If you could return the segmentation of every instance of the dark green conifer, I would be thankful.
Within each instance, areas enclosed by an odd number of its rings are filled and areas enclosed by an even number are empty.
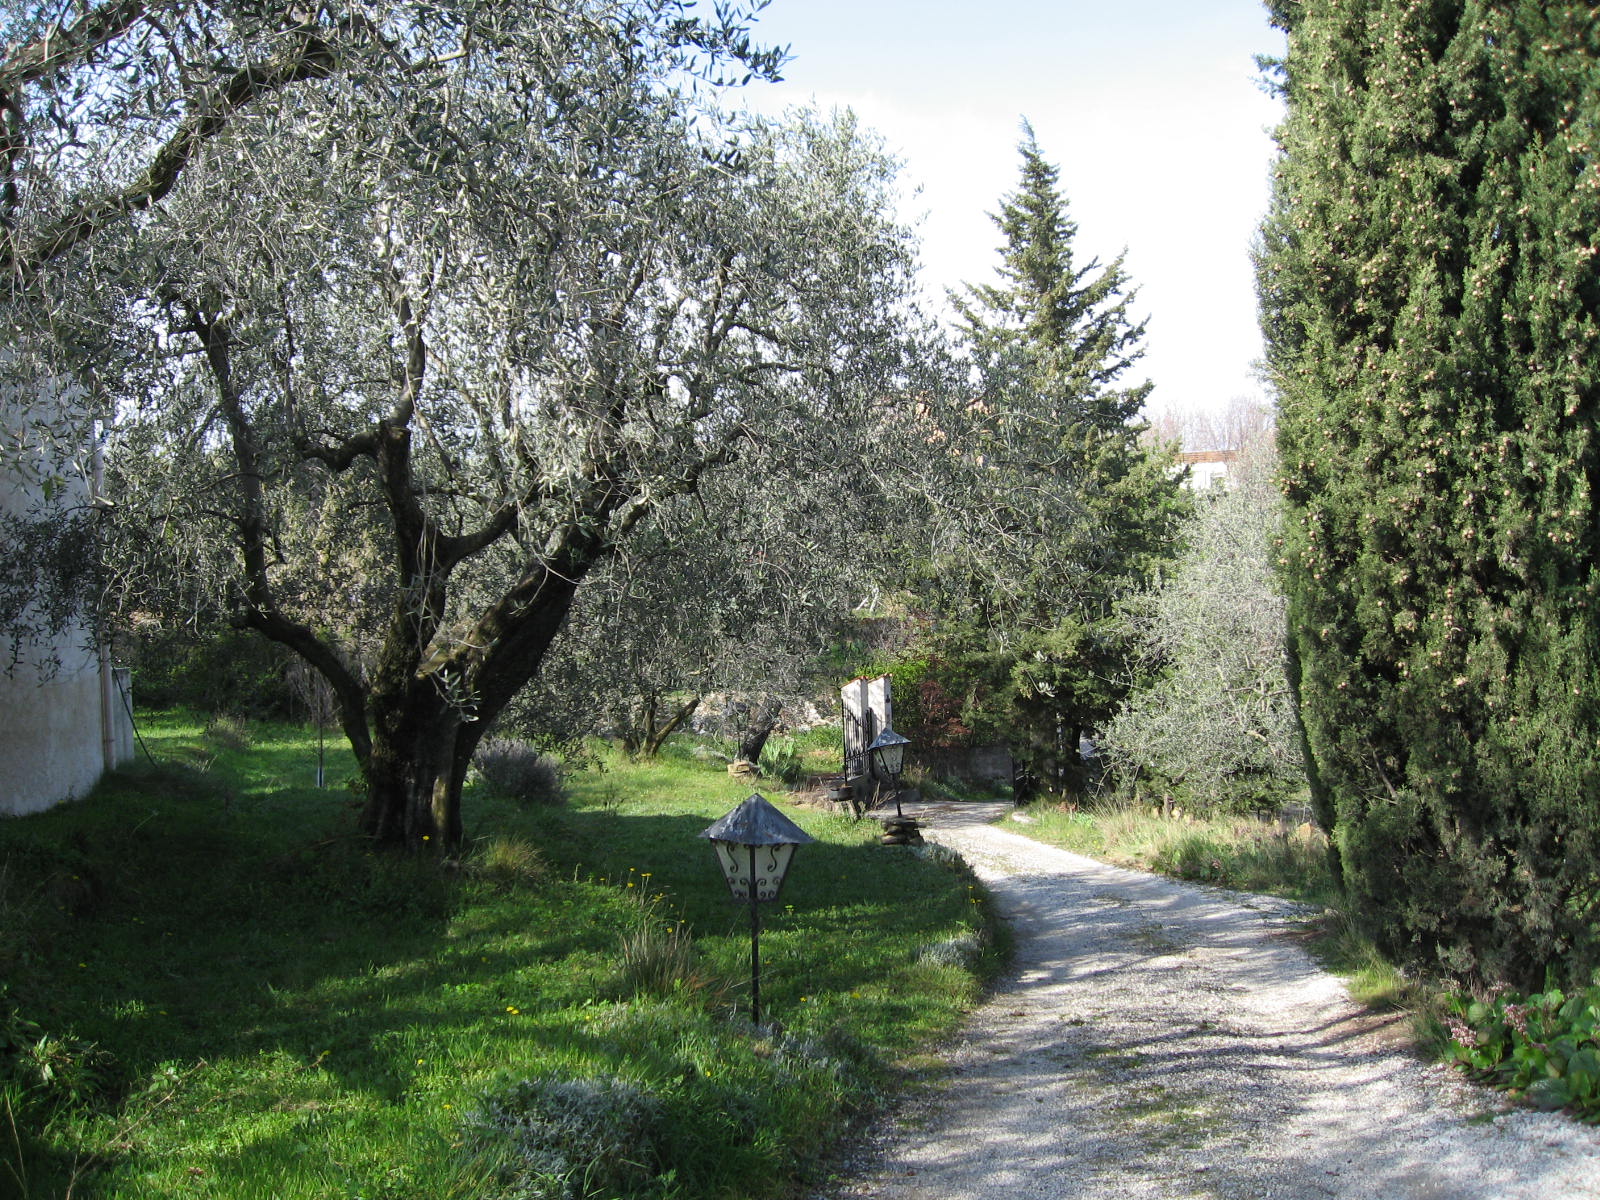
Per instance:
[[[1354,906],[1387,949],[1438,971],[1525,986],[1542,984],[1547,969],[1581,980],[1600,964],[1595,907],[1600,897],[1600,678],[1596,414],[1600,385],[1600,28],[1591,5],[1500,0],[1280,0],[1269,7],[1290,36],[1280,78],[1288,103],[1272,207],[1257,264],[1270,370],[1280,395],[1280,451],[1288,509],[1281,562],[1290,608],[1290,642],[1314,797]]]
[[[1058,186],[1058,170],[1043,159],[1031,129],[1024,125],[1020,186],[1003,199],[994,220],[1003,237],[998,282],[968,287],[955,301],[986,420],[982,457],[996,515],[981,553],[937,564],[941,652],[978,680],[964,715],[973,729],[1009,738],[1046,779],[1071,780],[1080,732],[1110,714],[1128,686],[1116,602],[1145,581],[1157,563],[1171,553],[1178,519],[1188,509],[1172,453],[1144,446],[1138,413],[1152,385],[1123,379],[1143,354],[1144,324],[1129,314],[1134,297],[1120,256],[1108,265],[1075,254],[1076,230]]]

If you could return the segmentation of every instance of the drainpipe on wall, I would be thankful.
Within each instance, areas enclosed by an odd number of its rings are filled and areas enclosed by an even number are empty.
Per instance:
[[[104,622],[98,613],[95,619],[95,641],[99,679],[100,725],[103,766],[107,772],[118,766],[117,759],[114,695],[115,684]],[[99,421],[91,423],[91,478],[90,503],[98,507],[103,489],[103,459],[99,435]]]

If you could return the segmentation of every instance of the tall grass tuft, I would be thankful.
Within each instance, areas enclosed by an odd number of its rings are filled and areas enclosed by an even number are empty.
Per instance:
[[[496,835],[483,840],[466,862],[471,875],[504,890],[537,887],[549,878],[549,867],[541,851],[525,838],[509,835]]]
[[[663,925],[650,922],[624,934],[619,943],[616,990],[624,996],[687,997],[704,995],[713,990],[713,978],[707,970],[693,937],[682,923]]]
[[[1040,806],[1030,811],[1029,834],[1043,841],[1123,865],[1245,891],[1262,892],[1325,905],[1337,902],[1337,887],[1329,869],[1326,836],[1311,825],[1287,825],[1245,817],[1168,818],[1131,806],[1109,804],[1085,810],[1072,806]]]
[[[248,721],[241,717],[227,713],[217,713],[209,719],[205,728],[205,739],[215,747],[237,753],[249,750],[254,743],[254,737]]]

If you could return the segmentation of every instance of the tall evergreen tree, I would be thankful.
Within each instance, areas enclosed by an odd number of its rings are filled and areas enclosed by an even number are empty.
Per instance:
[[[1600,652],[1596,417],[1600,394],[1600,30],[1591,5],[1510,0],[1276,0],[1273,17],[1290,35],[1281,77],[1288,103],[1272,211],[1263,232],[1258,274],[1270,367],[1280,395],[1280,447],[1288,509],[1282,564],[1290,611],[1290,648],[1314,796],[1355,907],[1389,950],[1456,975],[1534,986],[1549,969],[1580,979],[1600,964],[1595,924],[1600,844],[1600,708],[1595,703]]]
[[[1075,766],[1079,734],[1108,715],[1124,692],[1125,670],[1115,618],[1116,602],[1141,584],[1170,547],[1186,501],[1170,453],[1151,450],[1139,440],[1145,427],[1136,417],[1153,385],[1123,381],[1143,353],[1144,324],[1129,315],[1134,295],[1119,257],[1108,265],[1076,256],[1077,230],[1058,187],[1058,169],[1044,160],[1031,129],[1024,125],[1020,184],[992,217],[1004,238],[996,283],[970,286],[954,300],[984,412],[980,460],[996,499],[975,554],[971,545],[935,565],[944,599],[938,615],[946,636],[977,677],[971,724],[1023,735],[1025,753],[1048,776]]]

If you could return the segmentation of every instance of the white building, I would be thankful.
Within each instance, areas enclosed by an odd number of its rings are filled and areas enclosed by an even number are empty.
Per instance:
[[[106,770],[133,757],[134,739],[126,672],[113,671],[103,647],[97,647],[90,629],[77,625],[60,631],[48,645],[22,644],[18,660],[0,678],[0,816],[30,814],[88,793]],[[36,514],[44,493],[43,478],[50,477],[66,504],[93,502],[94,472],[70,461],[73,456],[19,455],[15,447],[30,445],[29,413],[12,403],[0,411],[0,428],[6,453],[0,455],[0,513],[25,519]],[[94,462],[92,449],[84,458]]]
[[[1239,452],[1235,450],[1214,450],[1208,451],[1182,452],[1179,457],[1181,463],[1190,469],[1188,485],[1194,491],[1205,491],[1214,487],[1228,486],[1230,469],[1239,460]]]

